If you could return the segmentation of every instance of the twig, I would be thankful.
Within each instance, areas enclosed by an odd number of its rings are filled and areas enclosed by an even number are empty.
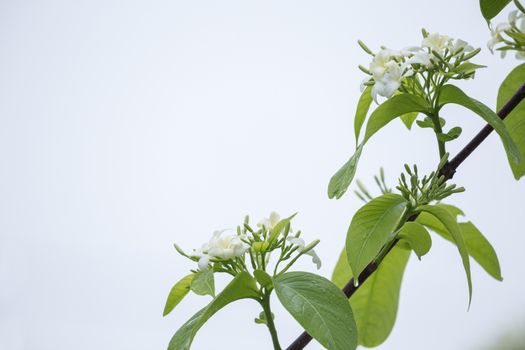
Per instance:
[[[447,163],[441,171],[441,174],[444,175],[446,180],[452,179],[457,169],[469,156],[489,135],[494,129],[488,123],[454,158]],[[358,285],[356,286],[352,277],[342,289],[345,295],[350,298],[357,290],[376,270],[378,266],[375,261],[370,262],[359,276],[358,281]],[[501,109],[497,114],[501,119],[505,119],[510,113],[525,97],[525,82]],[[313,339],[307,332],[303,332],[286,350],[301,350]],[[414,215],[406,221],[414,221],[418,215]],[[396,245],[392,244],[390,250]]]

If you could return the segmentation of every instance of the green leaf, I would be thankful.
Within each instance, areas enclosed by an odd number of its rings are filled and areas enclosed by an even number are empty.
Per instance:
[[[458,224],[468,250],[470,256],[490,275],[494,278],[500,281],[502,280],[500,265],[496,252],[490,243],[482,233],[477,228],[473,223],[468,222]],[[450,242],[455,243],[455,242],[448,230],[434,217],[426,213],[422,213],[418,216],[417,221],[435,232]],[[454,215],[465,215],[457,208],[452,206],[440,204],[439,206],[443,207],[451,212],[451,210],[459,210],[459,214]]]
[[[213,316],[220,309],[234,301],[248,298],[259,299],[260,295],[257,289],[254,279],[246,272],[241,272],[227,285],[223,291],[214,298],[210,304],[202,309],[189,319],[175,334],[169,343],[168,350],[189,350],[192,342],[197,332],[207,320]]]
[[[400,116],[400,118],[407,128],[409,130],[411,130],[411,128],[414,122],[417,118],[419,114],[418,112],[411,112],[413,113],[408,113]]]
[[[482,65],[475,64],[470,62],[465,62],[454,68],[454,72],[461,74],[461,73],[468,74],[478,69],[482,68],[486,68],[486,66]]]
[[[356,111],[354,119],[354,130],[355,134],[356,146],[357,146],[361,129],[364,122],[372,101],[371,91],[372,87],[368,85],[363,92],[359,100]]]
[[[357,164],[361,155],[363,144],[360,144],[357,148],[354,154],[332,177],[329,183],[328,190],[328,194],[329,198],[334,198],[339,199],[345,193],[353,179],[357,168]]]
[[[167,299],[163,313],[163,317],[164,316],[168,315],[175,307],[188,293],[190,289],[190,285],[194,277],[194,273],[186,276],[177,282],[171,289]]]
[[[209,295],[213,297],[215,296],[215,286],[213,272],[210,270],[199,270],[195,275],[191,284],[191,290],[195,293],[199,295]]]
[[[416,112],[427,113],[430,107],[427,102],[421,97],[409,94],[400,94],[394,96],[378,106],[370,116],[367,125],[363,144],[367,142],[374,134],[391,121],[400,116],[410,113]]]
[[[281,220],[270,230],[270,234],[269,241],[271,243],[280,235],[291,222],[291,220],[298,214],[296,213],[295,213],[289,217],[285,218]]]
[[[504,123],[522,155],[525,155],[525,102],[522,101],[504,120]],[[499,88],[497,102],[497,109],[500,110],[515,93],[524,82],[525,84],[525,64],[521,64],[512,70],[510,74],[505,79]],[[519,179],[525,175],[525,162],[518,163],[514,162],[512,158],[508,157],[511,168],[515,179]]]
[[[420,224],[416,222],[406,222],[400,230],[397,235],[398,238],[407,242],[417,255],[419,259],[426,254],[430,250],[432,243],[430,235],[426,229]]]
[[[352,220],[347,233],[346,242],[346,250],[349,264],[353,272],[356,279],[367,265],[375,258],[385,244],[393,238],[393,233],[397,228],[406,211],[407,207],[406,201],[402,196],[394,194],[385,194],[374,199],[367,203],[357,211]]]
[[[462,131],[463,130],[459,127],[453,127],[446,133],[439,133],[437,136],[440,141],[447,142],[457,139],[460,135]]]
[[[487,20],[487,23],[489,21],[500,13],[511,1],[512,0],[480,0],[480,6],[483,17]]]
[[[501,271],[499,261],[496,252],[490,243],[473,223],[469,221],[464,223],[459,223],[459,226],[464,239],[470,254],[486,271],[490,275],[496,279],[502,281]]]
[[[444,85],[439,98],[439,103],[440,107],[448,103],[452,103],[460,105],[470,110],[480,116],[489,124],[493,127],[500,137],[508,156],[517,163],[521,162],[520,152],[510,135],[505,125],[498,115],[485,105],[478,101],[468,96],[459,88],[453,85]]]
[[[356,326],[351,308],[346,297],[341,290],[326,278],[308,272],[289,272],[274,278],[275,291],[280,301],[287,310],[306,331],[322,345],[329,350],[351,350],[357,348],[357,337]]]
[[[264,271],[262,270],[255,270],[254,273],[254,275],[258,283],[263,287],[267,287],[272,285],[272,279],[270,275]]]
[[[267,325],[267,320],[266,315],[264,311],[262,311],[257,318],[254,319],[254,322],[257,324],[263,324]],[[273,312],[271,313],[272,319],[275,319]]]
[[[391,332],[395,323],[397,312],[402,278],[411,252],[396,246],[388,253],[376,270],[357,290],[350,299],[350,304],[353,310],[357,326],[359,343],[367,347],[372,347],[377,346],[384,342]],[[343,250],[332,275],[332,281],[337,285],[342,288],[352,276],[352,272],[347,262],[346,251]]]
[[[419,211],[429,213],[441,222],[446,229],[451,235],[459,251],[466,274],[469,291],[469,308],[472,296],[472,287],[469,254],[458,224],[453,216],[444,208],[439,206],[423,205],[418,208]]]
[[[368,140],[374,134],[384,126],[397,117],[411,113],[428,112],[429,108],[428,104],[423,98],[409,94],[400,94],[394,96],[386,101],[373,111],[367,124],[365,136],[363,141],[357,148],[354,154],[336,173],[331,179],[328,188],[328,194],[329,198],[334,198],[339,199],[346,191],[354,177],[359,159],[364,145]],[[361,129],[362,121],[358,121],[359,130]]]

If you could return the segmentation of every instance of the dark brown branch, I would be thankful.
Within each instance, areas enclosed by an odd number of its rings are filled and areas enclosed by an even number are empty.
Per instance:
[[[494,129],[488,123],[458,154],[445,165],[441,172],[447,180],[451,179],[454,175],[457,169],[463,162],[489,135]],[[345,295],[350,298],[356,291],[373,273],[378,268],[378,264],[374,261],[370,262],[359,276],[358,285],[356,286],[352,277],[342,289]],[[505,119],[510,113],[525,97],[525,85],[524,83],[501,109],[497,114],[501,119]],[[301,350],[313,339],[307,332],[303,332],[286,350]],[[409,218],[407,221],[413,221],[418,217],[416,215]],[[391,249],[396,245],[394,244],[389,247]]]

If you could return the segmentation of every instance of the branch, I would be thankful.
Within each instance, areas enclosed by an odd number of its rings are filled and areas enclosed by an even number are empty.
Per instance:
[[[441,174],[444,175],[446,180],[452,179],[457,169],[469,156],[490,134],[494,130],[488,123],[454,158],[447,163],[441,171]],[[357,290],[375,271],[379,266],[375,261],[371,261],[358,277],[358,285],[356,286],[352,277],[342,289],[345,295],[350,298]],[[510,113],[525,97],[525,82],[501,109],[497,114],[501,119],[505,119]],[[303,332],[286,350],[301,350],[313,339],[307,332]],[[413,221],[418,217],[415,214],[406,221]],[[391,245],[390,250],[395,246],[395,243]]]

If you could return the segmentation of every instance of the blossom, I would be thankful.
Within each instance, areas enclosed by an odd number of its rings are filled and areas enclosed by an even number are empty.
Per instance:
[[[375,102],[377,102],[377,95],[379,95],[388,98],[392,96],[399,88],[401,84],[403,77],[402,67],[395,61],[391,61],[387,67],[387,72],[379,79],[375,80],[375,83],[371,90],[371,94]]]
[[[427,52],[421,51],[417,51],[419,52],[414,52],[407,62],[411,64],[420,64],[430,68],[431,65],[431,57]]]
[[[208,243],[203,245],[200,249],[193,251],[192,257],[199,257],[198,265],[200,269],[206,269],[211,258],[214,258],[222,260],[230,260],[236,257],[243,256],[249,247],[249,245],[242,241],[242,237],[239,235],[222,235],[227,230],[223,230],[219,231],[215,231]]]
[[[509,24],[512,26],[516,26],[517,21],[525,17],[525,14],[520,11],[516,10],[514,10],[509,13],[508,18]]]
[[[264,218],[256,225],[259,227],[263,227],[268,230],[271,230],[280,220],[280,215],[272,210],[269,217],[268,218]]]
[[[494,48],[496,44],[503,41],[503,38],[501,34],[507,30],[511,30],[511,26],[507,23],[499,23],[493,30],[491,27],[491,39],[488,41],[487,46],[492,53],[494,52]]]
[[[401,52],[388,49],[381,49],[375,56],[370,64],[369,69],[373,77],[376,81],[381,79],[394,65],[398,65],[394,58],[402,56]]]
[[[456,39],[452,45],[451,47],[451,51],[454,53],[456,53],[460,51],[461,50],[466,53],[473,51],[474,48],[465,41],[461,39]]]
[[[292,245],[292,246],[296,247],[303,253],[312,257],[312,262],[316,265],[317,269],[320,269],[321,265],[321,261],[319,257],[314,250],[315,249],[310,249],[305,245],[305,241],[301,238],[297,237],[287,237],[287,239]],[[319,241],[317,240],[314,245],[318,243]],[[308,245],[311,246],[312,244]]]
[[[379,95],[389,98],[397,91],[401,84],[405,72],[405,65],[403,61],[403,52],[389,49],[381,49],[374,57],[368,68],[374,80],[374,85],[371,92],[373,98],[377,103],[377,96]]]
[[[451,40],[453,40],[449,37],[444,35],[440,35],[440,34],[436,32],[437,33],[432,33],[423,38],[421,45],[422,47],[426,47],[433,51],[439,52],[447,48],[449,48]]]

